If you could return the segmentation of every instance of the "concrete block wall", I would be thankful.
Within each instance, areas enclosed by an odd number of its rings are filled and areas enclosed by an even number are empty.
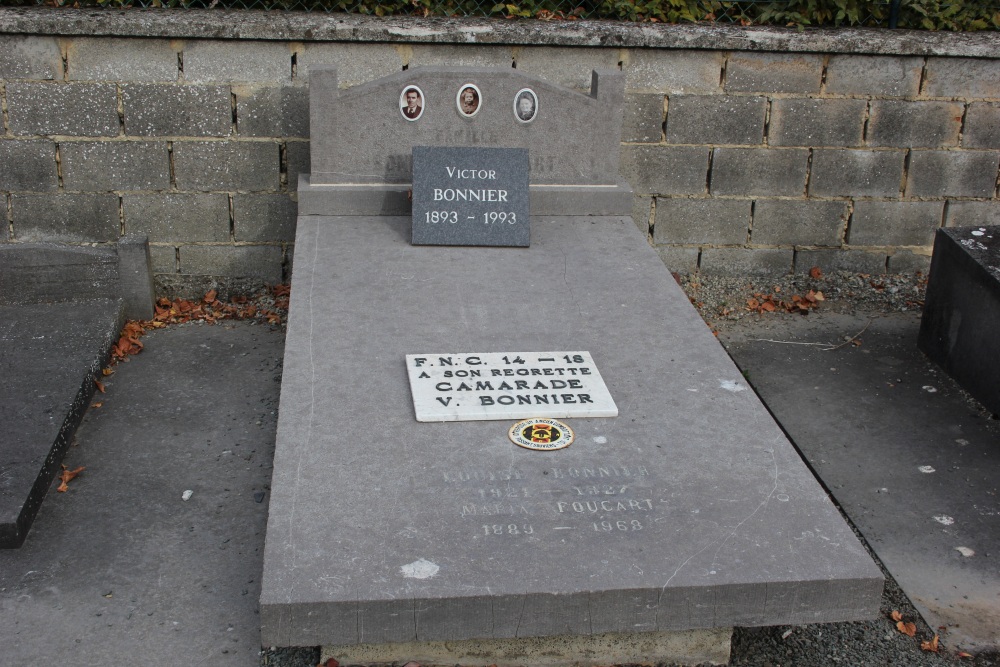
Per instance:
[[[512,67],[575,89],[588,90],[593,67],[618,67],[627,75],[621,170],[636,192],[632,216],[672,270],[766,275],[808,269],[813,265],[869,271],[925,269],[935,229],[941,225],[1000,224],[1000,46],[985,38],[862,31],[752,31],[711,27],[458,21],[448,27],[409,19],[241,13],[238,21],[223,12],[103,12],[0,9],[0,192],[7,216],[0,243],[52,241],[104,245],[134,231],[148,234],[159,284],[204,284],[206,277],[276,283],[291,277],[298,174],[309,171],[308,72],[313,64],[336,63],[341,87],[353,86],[412,67],[437,64]]]

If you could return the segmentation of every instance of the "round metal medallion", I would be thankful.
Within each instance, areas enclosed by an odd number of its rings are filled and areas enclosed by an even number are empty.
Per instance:
[[[575,437],[572,430],[564,423],[551,419],[534,418],[515,423],[510,429],[508,435],[512,442],[524,448],[541,451],[547,451],[561,449],[570,445]]]

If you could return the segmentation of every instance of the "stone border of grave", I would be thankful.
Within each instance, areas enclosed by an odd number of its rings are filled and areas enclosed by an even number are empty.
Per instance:
[[[137,37],[409,43],[538,45],[836,53],[978,57],[1000,57],[1000,46],[993,32],[953,33],[879,29],[843,28],[798,30],[765,26],[743,27],[724,25],[673,25],[603,21],[542,22],[473,18],[372,17],[363,15],[222,10],[130,10],[126,12],[92,9],[4,8],[0,10],[0,33]]]

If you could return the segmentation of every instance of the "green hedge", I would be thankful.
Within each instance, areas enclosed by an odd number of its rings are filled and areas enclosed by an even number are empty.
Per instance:
[[[673,23],[706,22],[807,27],[876,26],[889,27],[893,0],[214,0],[0,0],[0,5],[17,5],[133,7],[288,9],[319,11],[342,11],[383,16],[396,15],[443,16],[486,16],[551,20],[570,20],[582,18]],[[900,0],[896,17],[900,28],[932,30],[1000,30],[1000,0]]]

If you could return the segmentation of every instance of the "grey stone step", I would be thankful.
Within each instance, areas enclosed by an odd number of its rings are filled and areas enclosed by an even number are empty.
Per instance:
[[[67,302],[0,306],[0,371],[4,380],[0,384],[0,471],[0,548],[18,547],[23,543],[41,503],[49,489],[65,452],[95,390],[94,380],[98,377],[124,321],[123,301],[119,299],[90,299]]]

